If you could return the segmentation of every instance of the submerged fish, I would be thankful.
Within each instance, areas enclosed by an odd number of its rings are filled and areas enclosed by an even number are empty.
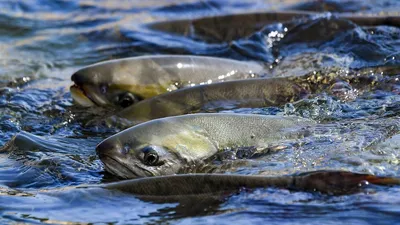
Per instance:
[[[212,110],[216,108],[220,108],[225,105],[236,108],[241,107],[260,107],[277,106],[300,99],[306,96],[307,92],[293,81],[287,78],[271,78],[269,79],[252,79],[235,81],[231,81],[193,87],[170,92],[144,100],[125,109],[108,119],[108,122],[119,125],[128,126],[136,124],[153,119],[197,112],[201,110]]]
[[[355,173],[344,171],[336,171],[318,171],[308,172],[291,175],[272,177],[267,176],[247,175],[217,174],[185,174],[135,179],[103,185],[107,189],[117,190],[137,195],[152,200],[178,200],[186,198],[190,196],[203,195],[202,197],[206,197],[212,195],[228,194],[240,190],[244,188],[248,189],[272,187],[279,188],[284,188],[296,191],[306,191],[319,192],[327,194],[348,194],[356,192],[370,185],[400,185],[400,179],[393,177],[383,177],[366,174]]]
[[[179,55],[157,55],[153,56],[144,56],[107,61],[88,66],[78,71],[72,75],[71,79],[75,83],[70,89],[73,99],[80,105],[89,107],[94,105],[103,106],[116,106],[126,107],[139,101],[169,91],[184,87],[215,82],[256,77],[260,75],[263,70],[263,66],[255,62],[244,62],[230,59],[226,59],[214,57]]]
[[[268,24],[289,22],[295,19],[308,18],[315,16],[320,16],[324,14],[317,12],[293,11],[283,11],[281,12],[264,12],[242,13],[217,16],[205,17],[194,19],[156,22],[147,25],[149,28],[160,31],[182,35],[188,35],[198,37],[209,42],[229,42],[252,34],[258,31]],[[348,20],[360,26],[376,26],[381,25],[396,26],[400,26],[400,16],[380,15],[365,15],[347,14],[334,14],[334,16],[340,19]]]
[[[200,113],[153,120],[127,129],[102,141],[97,147],[96,151],[108,172],[123,178],[129,178],[175,174],[181,171],[190,172],[190,168],[202,163],[220,151],[226,148],[247,147],[252,148],[255,154],[269,153],[269,147],[277,141],[285,139],[298,138],[308,133],[304,127],[314,124],[311,121],[294,117],[288,117],[241,114]]]
[[[240,175],[232,174],[184,174],[164,176],[140,178],[104,184],[86,185],[73,186],[60,188],[44,189],[34,192],[18,190],[0,186],[0,196],[9,197],[13,199],[17,196],[27,198],[35,198],[46,199],[49,197],[68,197],[69,200],[73,196],[86,196],[82,201],[88,201],[87,196],[91,196],[91,200],[98,200],[97,197],[101,198],[105,195],[110,197],[115,196],[119,199],[120,195],[114,191],[121,192],[125,194],[131,194],[144,201],[150,201],[154,203],[158,203],[175,202],[185,204],[185,207],[192,204],[197,205],[201,202],[214,203],[220,203],[225,202],[230,195],[242,192],[250,192],[260,188],[266,188],[287,189],[291,191],[300,191],[315,192],[330,195],[345,195],[365,191],[369,192],[385,186],[389,186],[400,185],[400,179],[396,177],[387,177],[368,174],[334,170],[322,170],[279,176]]]

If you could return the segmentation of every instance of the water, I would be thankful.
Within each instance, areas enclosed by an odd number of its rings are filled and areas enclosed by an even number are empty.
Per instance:
[[[223,30],[235,35],[202,33],[182,34],[149,29],[145,24],[163,21],[244,12],[285,9],[324,12],[397,14],[400,9],[400,3],[395,0],[342,1],[334,0],[319,1],[320,4],[290,0],[280,1],[194,1],[90,1],[3,0],[0,6],[0,145],[8,144],[0,154],[0,223],[64,224],[87,223],[133,224],[150,223],[202,224],[207,223],[227,224],[233,221],[240,223],[301,224],[396,224],[400,216],[400,202],[399,187],[375,188],[351,195],[336,196],[272,189],[245,191],[213,201],[188,200],[180,203],[155,203],[139,199],[131,195],[94,188],[90,190],[73,188],[78,185],[95,184],[113,181],[113,177],[104,173],[103,168],[94,150],[97,143],[118,130],[111,128],[84,125],[93,118],[101,119],[104,112],[98,109],[85,110],[74,106],[68,90],[71,74],[80,67],[103,60],[156,53],[205,55],[263,62],[268,73],[274,76],[300,76],[313,73],[315,80],[315,93],[307,99],[280,107],[260,108],[225,109],[220,112],[297,115],[315,120],[320,123],[311,134],[295,143],[288,143],[288,148],[257,161],[254,166],[233,168],[230,172],[244,174],[282,175],[299,171],[322,169],[339,169],[400,177],[399,164],[400,123],[398,119],[400,108],[399,88],[400,64],[400,28],[392,26],[359,26],[349,21],[325,14],[311,18],[282,23],[275,22],[248,33],[228,27]],[[323,77],[332,77],[328,83],[321,81]],[[354,77],[368,77],[358,80]],[[18,133],[14,141],[9,141]]]

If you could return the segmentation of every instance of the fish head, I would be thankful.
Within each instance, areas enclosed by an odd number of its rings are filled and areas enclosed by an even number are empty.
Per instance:
[[[174,174],[178,172],[181,163],[177,155],[174,154],[168,149],[163,146],[148,144],[144,144],[136,142],[120,143],[122,142],[117,143],[110,140],[105,140],[96,147],[96,151],[106,170],[110,173],[119,177],[127,179],[141,177],[157,176],[167,174]]]
[[[74,73],[71,77],[71,80],[75,83],[70,88],[71,95],[75,102],[84,107],[90,107],[95,105],[103,107],[108,106],[118,106],[124,108],[143,100],[143,98],[129,83],[123,84],[123,82],[116,82],[113,68],[101,66],[95,66],[82,69]]]
[[[216,145],[205,135],[197,130],[187,129],[187,125],[172,122],[172,117],[149,121],[130,128],[108,138],[103,141],[96,147],[96,151],[104,165],[106,171],[123,178],[129,179],[139,177],[170,175],[179,173],[183,171],[190,171],[190,169],[202,163],[206,159],[214,155],[217,151]]]

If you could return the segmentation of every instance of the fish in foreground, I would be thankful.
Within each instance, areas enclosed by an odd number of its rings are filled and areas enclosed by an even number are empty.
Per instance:
[[[127,58],[107,61],[88,66],[74,73],[70,79],[75,83],[70,89],[72,97],[79,105],[88,107],[93,105],[102,106],[117,106],[126,107],[139,101],[169,91],[175,90],[184,87],[215,82],[256,77],[260,75],[264,69],[261,64],[254,62],[244,62],[236,60],[213,57],[184,55],[156,55]]]
[[[214,174],[185,174],[135,179],[112,183],[102,186],[107,189],[117,190],[143,197],[144,199],[155,200],[179,200],[190,196],[194,197],[198,196],[205,197],[215,195],[219,196],[233,193],[244,189],[265,188],[270,187],[279,188],[283,188],[295,191],[304,191],[317,192],[336,195],[349,194],[357,192],[372,185],[380,185],[384,186],[393,185],[400,185],[400,179],[395,177],[383,177],[366,174],[343,171],[317,171],[307,172],[291,175],[279,176],[273,177],[252,175]]]
[[[150,176],[168,175],[183,172],[191,172],[191,168],[202,163],[220,151],[227,148],[251,148],[254,154],[261,154],[268,153],[272,144],[279,144],[279,141],[301,138],[308,133],[306,127],[312,125],[311,121],[295,117],[290,117],[223,113],[199,113],[158,119],[137,125],[116,134],[104,140],[96,147],[96,151],[104,165],[106,171],[123,178],[130,178]]]
[[[308,92],[289,78],[271,78],[267,79],[252,79],[232,81],[207,85],[203,85],[170,92],[144,100],[125,109],[110,117],[106,121],[107,123],[126,127],[153,119],[215,109],[220,108],[225,105],[236,108],[243,107],[261,107],[278,106],[301,99],[307,96]]]
[[[273,176],[248,175],[226,174],[184,174],[142,178],[97,185],[82,185],[73,187],[50,189],[43,189],[34,193],[8,188],[0,188],[0,195],[12,195],[23,196],[27,198],[43,193],[57,196],[60,194],[65,196],[65,192],[72,191],[84,192],[88,193],[98,190],[99,188],[111,191],[116,191],[131,194],[144,201],[150,201],[156,203],[179,202],[191,205],[194,199],[196,204],[200,201],[224,202],[231,195],[245,191],[248,192],[260,188],[269,188],[286,189],[292,191],[298,191],[315,192],[330,195],[341,195],[352,194],[364,191],[368,193],[384,186],[394,186],[400,185],[400,179],[396,177],[386,177],[360,173],[355,173],[346,171],[330,170],[317,171],[305,172],[291,175]],[[68,196],[74,196],[70,192]]]

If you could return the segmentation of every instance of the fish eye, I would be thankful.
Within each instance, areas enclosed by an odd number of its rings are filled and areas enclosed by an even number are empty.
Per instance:
[[[126,92],[127,93],[120,94],[118,97],[118,105],[119,105],[124,108],[125,108],[141,100],[143,100],[137,96],[133,95],[132,93]]]
[[[144,152],[143,160],[144,164],[148,165],[149,166],[153,166],[157,165],[159,160],[159,156],[156,150],[154,150],[151,146],[147,146],[142,149],[143,154]]]
[[[107,92],[107,86],[106,85],[102,85],[101,87],[100,85],[100,91],[103,95],[104,94]]]

